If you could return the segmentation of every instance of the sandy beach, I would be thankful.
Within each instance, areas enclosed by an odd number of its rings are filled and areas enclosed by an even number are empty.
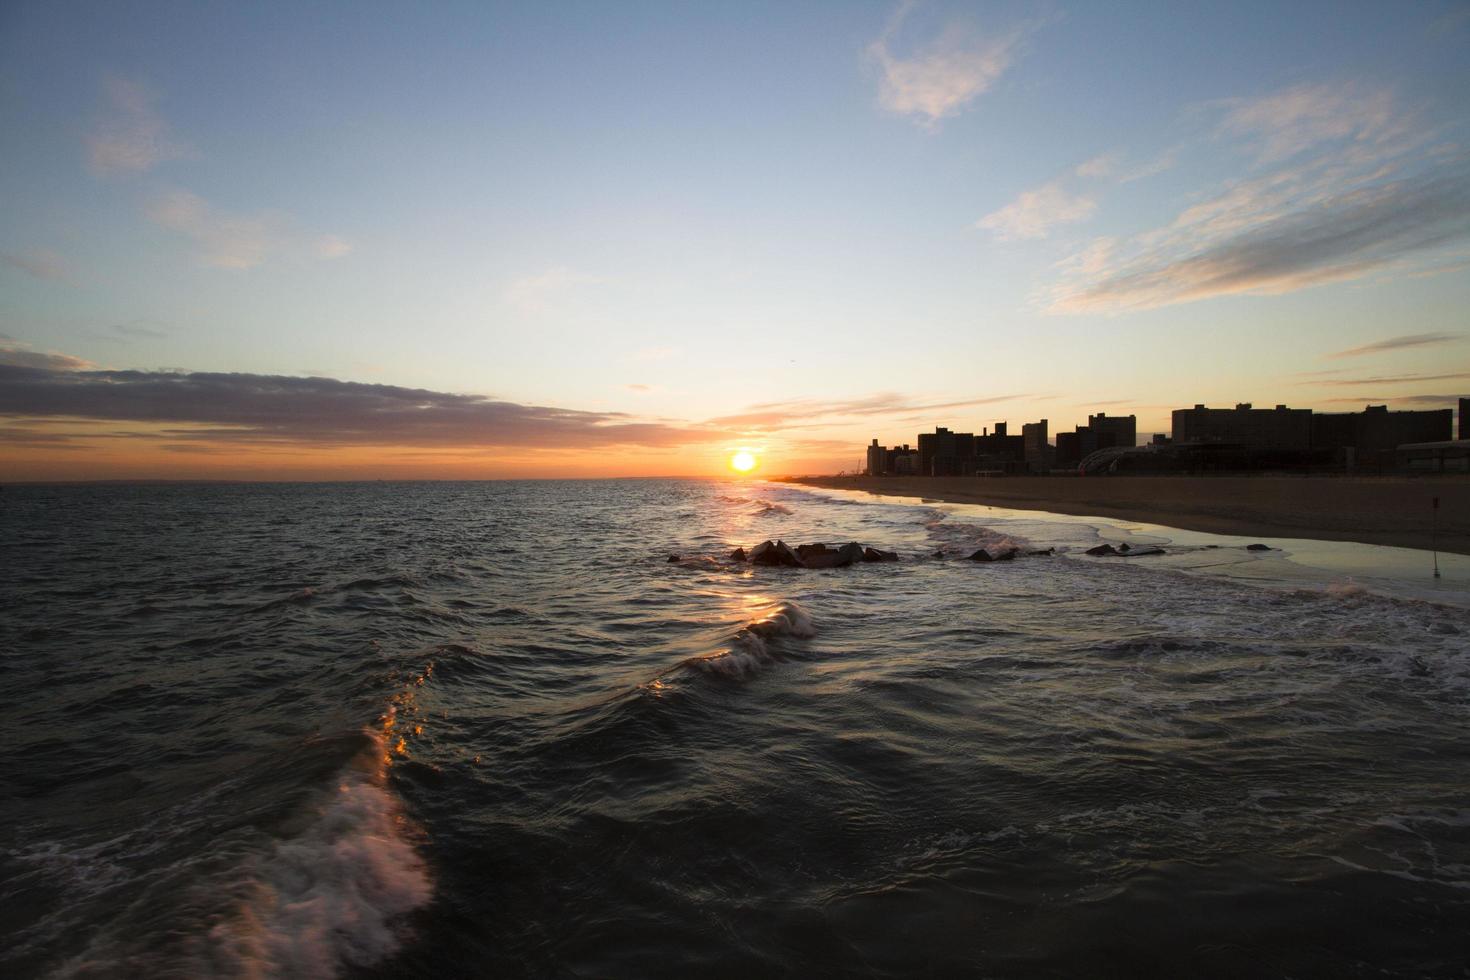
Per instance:
[[[1120,518],[1207,532],[1267,538],[1271,536],[1346,541],[1425,549],[1432,548],[1432,499],[1439,497],[1437,547],[1442,551],[1470,555],[1470,480],[1463,477],[1423,478],[1184,477],[1156,476],[1079,478],[1075,477],[858,477],[799,477],[790,481],[813,486],[1086,516]]]

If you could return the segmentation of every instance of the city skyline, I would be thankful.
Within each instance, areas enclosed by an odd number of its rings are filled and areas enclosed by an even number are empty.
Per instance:
[[[1324,412],[1452,407],[1470,388],[1470,43],[1470,13],[1462,5],[1245,5],[1189,11],[1034,4],[869,3],[856,5],[511,9],[342,6],[321,11],[12,6],[0,18],[0,115],[9,157],[0,194],[0,465],[5,479],[482,477],[718,474],[744,449],[766,474],[850,469],[855,445],[901,442],[930,419],[977,432],[999,419],[1048,419],[1057,434],[1099,411],[1136,413],[1139,434],[1170,431],[1170,411],[1187,404],[1285,403]]]

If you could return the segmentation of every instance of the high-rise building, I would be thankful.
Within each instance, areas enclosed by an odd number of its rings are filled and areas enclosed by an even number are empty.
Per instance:
[[[867,460],[866,473],[870,476],[881,476],[886,472],[886,453],[885,448],[879,445],[878,441],[875,437],[867,448]]]
[[[1458,438],[1462,440],[1470,439],[1470,424],[1467,424],[1467,414],[1470,414],[1470,398],[1460,398],[1458,403],[1459,407],[1459,421]]]
[[[1211,443],[1237,445],[1253,450],[1309,450],[1312,443],[1312,412],[1308,409],[1291,409],[1279,404],[1273,409],[1254,409],[1250,403],[1240,403],[1233,409],[1213,409],[1197,403],[1192,409],[1178,409],[1173,412],[1173,442],[1177,444]]]
[[[1104,412],[1088,416],[1088,428],[1092,430],[1096,438],[1096,449],[1119,447],[1131,447],[1136,445],[1136,416],[1109,416]]]
[[[1362,412],[1318,414],[1311,416],[1311,448],[1319,450],[1342,450],[1351,448],[1359,458],[1390,451],[1402,444],[1443,441],[1453,438],[1453,412],[1449,409],[1420,411],[1389,411],[1386,406],[1370,406]]]
[[[1027,469],[1033,472],[1045,472],[1051,468],[1052,454],[1048,439],[1048,420],[1043,419],[1038,422],[1030,423],[1023,423],[1022,430],[1024,459]]]

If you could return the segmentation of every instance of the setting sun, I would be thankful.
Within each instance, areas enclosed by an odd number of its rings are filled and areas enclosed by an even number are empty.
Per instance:
[[[733,469],[739,472],[744,473],[753,469],[758,461],[752,453],[742,450],[731,457],[730,464]]]

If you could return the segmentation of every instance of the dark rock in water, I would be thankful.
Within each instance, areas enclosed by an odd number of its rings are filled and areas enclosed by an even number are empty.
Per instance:
[[[679,555],[675,554],[670,554],[667,559],[667,562],[672,563],[676,563],[681,560]]]
[[[798,545],[795,551],[798,557],[805,561],[809,558],[830,552],[825,544],[819,543]]]
[[[1123,557],[1136,557],[1152,555],[1158,555],[1167,553],[1162,548],[1150,546],[1142,546],[1124,551],[1120,549],[1119,555]]]
[[[1247,545],[1245,550],[1250,551],[1263,551],[1272,550],[1271,547],[1261,543],[1252,543],[1254,544]]]
[[[932,557],[938,558],[942,558],[946,557],[944,550],[936,550]]]
[[[1116,548],[1119,553],[1129,553],[1132,549],[1130,543],[1124,542]]]
[[[1054,555],[1055,549],[1050,547],[1042,550],[1035,550],[1027,552],[1027,556],[1049,556]]]
[[[1205,545],[1205,549],[1219,549],[1219,546],[1214,544]]]
[[[1118,550],[1111,545],[1105,543],[1086,550],[1086,555],[1097,556],[1102,556],[1118,554]]]
[[[844,565],[860,562],[864,560],[864,546],[856,542],[849,542],[838,549],[838,554],[843,560]]]
[[[899,556],[894,552],[884,551],[870,547],[863,548],[863,560],[866,562],[874,562],[897,561]]]
[[[743,548],[737,547],[730,555],[730,560],[738,562],[745,562],[747,559],[747,554]]]
[[[753,548],[749,556],[751,563],[770,566],[797,567],[803,567],[803,562],[785,543],[779,540],[774,543],[768,540]]]
[[[973,561],[988,562],[1009,561],[1014,559],[1018,553],[1018,549],[1012,548],[993,555],[987,549],[979,549],[968,557]]]

